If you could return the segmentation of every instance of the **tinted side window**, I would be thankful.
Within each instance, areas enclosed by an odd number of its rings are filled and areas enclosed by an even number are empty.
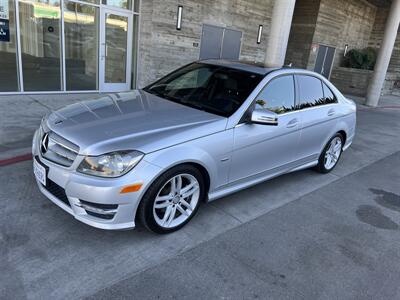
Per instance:
[[[291,74],[290,76],[284,76],[274,79],[266,85],[266,86],[257,97],[256,102],[256,109],[266,109],[274,112],[280,114],[294,109],[295,90],[294,89],[294,78]]]
[[[297,76],[299,87],[299,103],[298,105],[300,109],[320,105],[324,103],[324,95],[321,80],[315,77],[309,76],[299,75],[301,76]]]
[[[324,97],[325,99],[325,104],[333,103],[337,103],[337,100],[335,96],[328,86],[324,83],[323,84]]]

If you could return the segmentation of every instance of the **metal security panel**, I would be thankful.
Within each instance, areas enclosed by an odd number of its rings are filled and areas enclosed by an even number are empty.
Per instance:
[[[329,79],[331,72],[332,67],[335,53],[336,49],[331,47],[328,47],[326,55],[325,60],[323,71],[321,74],[328,79]]]
[[[316,61],[315,64],[314,71],[321,74],[322,72],[324,62],[327,50],[328,47],[321,45],[319,45],[319,48]]]
[[[239,31],[211,25],[203,25],[203,29],[201,42],[200,53],[200,59],[226,59],[237,60],[239,59],[241,44],[242,32]]]
[[[314,69],[314,71],[322,75],[328,79],[329,79],[331,72],[335,53],[336,49],[335,48],[323,45],[319,45],[319,49]]]
[[[229,29],[225,29],[222,46],[221,57],[223,59],[239,60],[240,50],[241,46],[242,32],[234,30]]]
[[[200,55],[200,59],[216,59],[220,58],[224,29],[219,27],[208,25],[203,25],[203,29],[201,42]]]

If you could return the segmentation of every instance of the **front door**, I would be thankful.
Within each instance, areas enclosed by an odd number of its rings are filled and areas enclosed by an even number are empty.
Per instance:
[[[235,127],[234,132],[234,141],[231,170],[230,175],[229,182],[234,182],[248,177],[257,175],[260,176],[279,173],[290,168],[293,164],[295,153],[300,137],[301,120],[298,111],[293,111],[295,103],[295,88],[293,75],[286,75],[272,80],[256,98],[255,108],[269,110],[277,113],[278,119],[278,126],[251,124],[241,124]]]
[[[132,40],[132,16],[130,13],[126,13],[106,8],[101,8],[100,47],[99,79],[100,87],[100,91],[107,92],[126,91],[130,89],[131,75]]]

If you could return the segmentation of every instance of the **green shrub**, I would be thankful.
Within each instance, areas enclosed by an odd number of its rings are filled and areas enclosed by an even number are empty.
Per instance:
[[[358,69],[373,70],[376,62],[376,58],[377,54],[375,49],[370,47],[368,47],[361,50],[357,49],[353,49],[349,51],[348,52],[345,57],[344,62],[344,66],[346,67]]]

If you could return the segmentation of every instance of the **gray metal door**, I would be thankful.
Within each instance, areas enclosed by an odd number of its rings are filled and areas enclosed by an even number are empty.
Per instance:
[[[216,26],[208,25],[203,25],[202,37],[201,41],[200,54],[200,59],[228,59],[237,60],[239,59],[240,51],[241,44],[242,32],[234,30]]]
[[[219,27],[207,25],[203,25],[203,29],[201,41],[200,55],[200,59],[216,59],[220,58],[224,29]]]
[[[221,57],[222,59],[226,59],[237,60],[239,59],[241,44],[242,32],[234,30],[229,29],[225,29],[222,46]]]
[[[329,79],[331,72],[333,62],[336,49],[335,48],[322,45],[319,45],[319,49],[315,65],[314,71],[320,74],[321,74],[328,79]]]

